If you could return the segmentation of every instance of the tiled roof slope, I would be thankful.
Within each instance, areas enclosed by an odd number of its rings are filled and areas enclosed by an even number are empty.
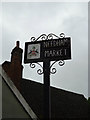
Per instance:
[[[88,104],[86,98],[85,99],[83,95],[82,95],[71,92],[70,92],[63,90],[52,87],[51,88],[51,117],[54,119],[59,118],[57,119],[64,118],[80,118],[82,120],[82,118],[85,118],[85,120],[88,116]],[[32,80],[22,79],[21,86],[21,92],[24,97],[35,113],[39,118],[43,118],[43,103],[44,105],[43,100],[43,84],[31,81]]]

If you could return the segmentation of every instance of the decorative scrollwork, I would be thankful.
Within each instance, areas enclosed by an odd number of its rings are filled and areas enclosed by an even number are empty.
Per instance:
[[[52,33],[51,33],[47,36],[47,40],[54,39],[54,38],[58,39],[61,38],[56,35]]]
[[[51,74],[55,74],[57,72],[56,68],[52,68],[52,66],[58,61],[54,61],[50,67],[50,72]]]
[[[43,74],[43,71],[40,69],[38,69],[37,72],[40,76],[41,75]]]
[[[50,67],[50,72],[51,74],[55,74],[57,72],[56,68],[52,67],[56,62],[58,62],[59,65],[62,66],[66,63],[65,62],[64,60],[60,60],[60,61],[54,61]]]
[[[41,64],[37,62],[38,63],[30,63],[30,67],[33,68],[37,67],[36,66],[35,64],[38,64],[41,68],[42,69],[38,69],[37,72],[40,76],[41,75],[43,74],[43,68]]]
[[[55,74],[57,72],[56,68],[51,68],[50,71],[51,74]]]
[[[65,62],[64,60],[60,60],[58,64],[61,66],[62,66],[66,63]]]
[[[60,38],[65,38],[65,34],[63,33],[61,33],[60,36]]]
[[[35,63],[30,63],[30,67],[33,68],[37,67],[36,66]]]
[[[49,35],[44,34],[40,35],[37,39],[35,37],[31,37],[31,41],[34,42],[40,40],[40,41],[45,40],[49,40],[53,39],[51,40],[56,39],[65,38],[65,34],[63,33],[60,34],[60,36],[58,36],[52,33],[48,34]],[[58,62],[59,65],[62,66],[65,64],[64,60],[59,60],[61,61],[56,61],[52,63],[52,65],[50,67],[50,72],[51,74],[55,74],[57,72],[56,68],[52,67],[56,62]],[[41,68],[42,69],[38,69],[37,72],[40,76],[41,75],[43,74],[43,68],[41,64],[37,62],[37,63]],[[30,67],[33,68],[37,67],[36,66],[35,63],[30,63]]]
[[[31,41],[34,42],[40,40],[47,40],[47,35],[45,34],[40,35],[37,39],[35,37],[31,37]]]
[[[65,62],[64,60],[60,60],[60,61],[54,61],[50,67],[50,72],[51,74],[55,74],[57,71],[55,67],[52,66],[57,62],[58,62],[59,65],[62,66],[66,63]],[[36,63],[30,63],[30,67],[33,68],[37,67],[36,66],[36,64],[38,64],[41,68],[37,70],[37,73],[40,75],[44,74],[43,73],[43,66],[39,63],[38,62]]]
[[[36,38],[35,37],[31,37],[31,42],[35,42],[36,40]]]
[[[65,38],[65,34],[63,33],[60,34],[60,37],[52,33],[48,34],[49,35],[43,34],[41,35],[37,38],[33,37],[32,36],[30,40],[33,42],[40,40],[40,41],[45,40],[57,39],[61,38]]]
[[[43,68],[41,64],[37,62],[37,63],[42,69],[38,69],[37,72],[39,75],[42,75],[43,73]]]

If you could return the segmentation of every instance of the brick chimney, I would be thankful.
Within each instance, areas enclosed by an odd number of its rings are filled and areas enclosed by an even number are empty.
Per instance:
[[[22,55],[23,51],[19,46],[19,41],[16,42],[16,47],[12,50],[11,55],[11,62],[7,62],[7,61],[2,64],[4,65],[2,65],[4,69],[15,85],[18,89],[19,91],[20,89],[20,84],[22,77],[22,72],[23,68],[22,63]]]

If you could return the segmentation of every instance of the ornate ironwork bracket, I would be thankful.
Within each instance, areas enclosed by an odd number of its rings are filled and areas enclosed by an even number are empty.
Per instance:
[[[33,37],[32,36],[30,40],[33,42],[37,41],[48,40],[54,39],[65,38],[65,34],[63,33],[60,34],[60,36],[58,36],[52,33],[48,34],[49,35],[43,34],[41,35],[37,38]],[[59,65],[62,66],[66,63],[65,62],[64,60],[60,60],[60,61],[55,61],[51,64],[53,65],[50,65],[50,74],[55,74],[57,71],[55,67],[52,66],[57,62],[58,62]],[[37,73],[40,75],[44,74],[43,73],[43,66],[38,62],[36,63],[30,63],[30,67],[33,68],[37,67],[36,66],[37,63],[41,68],[37,70]]]
[[[41,68],[38,69],[37,72],[40,76],[41,75],[43,74],[43,66],[39,63],[38,62],[36,63],[30,63],[30,67],[33,68],[37,67],[36,66],[36,64],[38,64]]]
[[[51,74],[55,74],[57,71],[55,67],[52,66],[57,62],[58,62],[59,66],[63,66],[65,63],[65,61],[63,60],[59,60],[61,61],[57,61],[53,62],[51,66],[50,67],[50,72]]]
[[[33,37],[32,36],[30,40],[33,42],[37,41],[40,40],[38,41],[44,40],[48,40],[56,38],[58,39],[61,38],[65,38],[65,34],[63,33],[60,34],[60,36],[58,36],[52,33],[48,34],[49,35],[43,34],[41,35],[37,38]]]
[[[55,67],[53,67],[54,64],[58,62],[59,66],[63,66],[65,63],[65,61],[63,60],[59,60],[61,61],[54,61],[50,66],[50,74],[55,74],[57,71]],[[38,64],[41,68],[38,69],[37,72],[40,76],[41,75],[43,74],[43,66],[39,63],[38,62],[36,63],[30,63],[30,67],[33,68],[37,67],[36,66],[36,64]]]

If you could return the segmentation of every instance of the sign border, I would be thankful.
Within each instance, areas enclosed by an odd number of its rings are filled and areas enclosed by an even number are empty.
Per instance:
[[[48,59],[50,61],[55,61],[62,60],[66,60],[71,59],[71,37],[67,37],[63,38],[58,38],[61,39],[62,39],[62,40],[67,38],[68,39],[70,40],[70,45],[69,43],[70,48],[68,49],[70,49],[69,53],[70,51],[70,56],[66,56],[66,59],[65,57],[63,58],[64,57],[60,58],[59,56],[57,57],[53,57],[49,58],[51,57],[45,58],[41,58],[41,54],[40,54],[40,58],[34,59],[27,59],[27,53],[28,45],[31,44],[40,44],[40,53],[44,51],[43,50],[41,43],[42,44],[44,42],[48,41],[57,40],[58,40],[58,39],[54,39],[46,40],[39,41],[29,42],[25,42],[25,46],[24,57],[24,63],[31,63],[42,62],[46,59]],[[64,47],[63,45],[62,49]],[[49,49],[48,47],[47,49]],[[54,58],[55,58],[55,59],[54,60]]]

